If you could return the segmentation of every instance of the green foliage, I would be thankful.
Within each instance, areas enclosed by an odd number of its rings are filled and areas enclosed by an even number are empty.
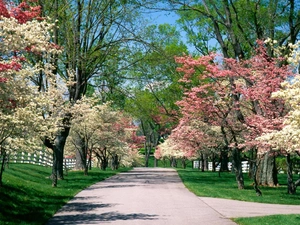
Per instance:
[[[282,170],[285,174],[287,172],[287,168],[286,159],[285,157],[277,157],[276,160],[276,166],[278,170],[279,171],[281,172]]]
[[[284,171],[282,172],[287,173],[287,168],[286,157],[276,157],[276,166],[278,171]],[[292,166],[293,164],[292,168],[293,166],[293,171],[295,174],[299,174],[300,170],[300,157],[296,155],[292,157],[291,156]]]
[[[49,167],[45,167],[28,164],[10,164],[3,174],[3,187],[0,188],[0,224],[18,225],[23,224],[38,225],[43,224],[54,215],[54,213],[70,200],[76,194],[83,189],[95,183],[114,175],[121,171],[99,171],[99,169],[94,169],[89,172],[89,176],[84,176],[82,171],[69,172],[65,179],[58,182],[58,188],[51,188],[51,179],[48,178],[52,171]]]
[[[134,64],[134,68],[127,73],[132,79],[131,87],[132,86],[130,98],[127,98],[125,102],[125,110],[129,112],[136,117],[144,121],[151,121],[154,116],[171,116],[172,111],[176,111],[178,107],[174,104],[182,97],[183,92],[178,82],[182,75],[176,71],[177,65],[175,61],[174,56],[182,55],[187,53],[187,48],[180,39],[181,39],[179,31],[175,27],[168,24],[162,24],[157,26],[155,25],[148,26],[144,34],[146,40],[150,45],[149,49],[145,52],[144,50],[140,50],[135,53],[135,58],[137,62]]]
[[[200,54],[205,55],[212,51],[219,51],[221,50],[229,56],[234,57],[239,50],[233,45],[238,44],[241,48],[243,55],[247,58],[251,57],[253,47],[257,39],[263,40],[269,37],[278,41],[278,43],[285,44],[287,40],[294,42],[300,31],[292,24],[297,24],[297,18],[299,10],[299,4],[286,4],[285,1],[248,1],[244,0],[230,1],[211,0],[212,1],[186,1],[185,7],[178,3],[173,3],[182,8],[176,12],[181,17],[178,21],[183,30],[187,33],[188,43],[192,44]],[[280,27],[284,27],[287,29],[276,29]]]
[[[157,160],[157,167],[166,168],[171,168],[171,161],[168,159],[160,159],[162,160]],[[149,163],[148,167],[154,167],[154,160],[155,160],[154,156],[150,156],[149,159]],[[192,161],[186,160],[186,168],[187,168],[191,169],[193,165],[192,166]],[[182,168],[181,160],[178,159],[177,162],[177,168]]]
[[[141,148],[140,150],[139,148],[139,152],[143,155],[145,155],[145,148]],[[155,149],[153,147],[150,152],[151,155],[154,154]]]

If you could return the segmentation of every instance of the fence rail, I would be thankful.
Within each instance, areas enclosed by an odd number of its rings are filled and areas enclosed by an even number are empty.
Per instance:
[[[242,161],[242,172],[244,173],[248,173],[249,171],[249,162],[247,161]],[[193,161],[193,168],[201,168],[201,163],[202,165],[201,161]],[[212,162],[208,162],[208,170],[211,171],[212,171]],[[232,163],[230,162],[228,162],[228,169],[231,170],[232,168]],[[220,169],[220,164],[216,167],[216,171],[219,171]]]
[[[24,163],[35,164],[43,166],[52,166],[53,164],[53,155],[43,151],[39,151],[34,153],[20,152],[13,154],[9,155],[7,161],[10,163]],[[64,167],[68,169],[70,169],[74,168],[76,163],[76,159],[74,158],[64,158]]]

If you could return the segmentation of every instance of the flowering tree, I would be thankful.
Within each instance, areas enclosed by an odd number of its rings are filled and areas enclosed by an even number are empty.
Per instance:
[[[72,122],[71,134],[68,140],[68,151],[73,153],[76,149],[77,160],[80,161],[84,169],[86,176],[88,172],[88,166],[87,161],[94,155],[100,162],[102,170],[105,170],[108,165],[109,160],[111,161],[113,169],[117,169],[120,163],[129,166],[135,163],[139,158],[138,146],[143,142],[143,137],[137,137],[135,133],[137,128],[133,126],[130,118],[126,117],[121,113],[112,109],[110,104],[104,104],[102,105],[96,104],[96,100],[84,98],[75,104],[73,109],[77,112],[73,117]]]
[[[293,177],[293,172],[291,158],[292,155],[296,154],[300,156],[299,135],[300,135],[299,124],[299,93],[300,87],[299,76],[296,76],[294,81],[292,83],[286,82],[283,83],[283,89],[274,93],[273,97],[277,98],[281,98],[285,100],[287,104],[292,108],[284,120],[284,125],[281,130],[271,131],[261,134],[263,135],[255,140],[262,142],[260,151],[268,151],[272,148],[280,152],[286,156],[287,168],[287,173],[288,177],[287,181],[288,185],[288,194],[296,194],[296,189],[300,184],[300,179],[294,182]]]
[[[287,172],[288,194],[296,194],[296,189],[300,184],[300,179],[293,181],[293,171],[292,167],[291,156],[296,154],[300,156],[300,151],[299,138],[300,134],[299,125],[300,105],[299,107],[300,97],[300,89],[299,74],[293,78],[290,78],[289,80],[282,83],[282,88],[272,94],[273,99],[280,99],[284,100],[286,104],[290,109],[289,113],[285,116],[282,129],[268,131],[267,129],[262,135],[255,140],[261,142],[261,151],[269,151],[270,147],[280,152],[286,156],[287,167]],[[300,59],[299,50],[299,43],[295,43],[297,44],[289,46],[293,49],[288,60],[292,66],[298,67]]]
[[[175,128],[169,137],[177,141],[177,145],[180,149],[185,152],[185,155],[189,158],[196,158],[201,160],[201,170],[204,171],[207,166],[207,160],[210,155],[213,162],[213,169],[215,169],[215,156],[223,146],[222,137],[220,127],[216,126],[209,126],[208,124],[196,119],[190,118],[182,118],[177,128]],[[225,164],[223,161],[224,168],[221,168],[221,170],[225,168],[227,172],[227,161]],[[220,155],[220,159],[222,159],[222,155]]]
[[[268,57],[266,50],[262,42],[258,42],[255,56],[248,60],[239,60],[224,58],[214,54],[193,59],[192,57],[181,57],[177,58],[177,62],[183,64],[178,70],[184,73],[182,81],[186,86],[198,79],[198,84],[185,92],[185,97],[177,103],[181,108],[183,118],[196,118],[210,126],[220,126],[224,144],[231,151],[236,178],[239,188],[244,188],[243,178],[241,164],[241,151],[258,146],[254,139],[267,130],[274,130],[282,128],[282,119],[286,112],[282,100],[275,99],[271,99],[271,93],[280,89],[280,83],[286,79],[289,73],[286,67],[282,66],[281,59]]]
[[[197,79],[198,80],[198,84],[190,89],[187,89],[185,96],[178,104],[181,108],[183,118],[190,118],[197,119],[205,123],[209,126],[220,126],[225,147],[229,148],[231,143],[234,145],[232,153],[236,158],[235,170],[239,188],[243,188],[244,184],[243,183],[241,167],[239,161],[239,153],[237,147],[241,142],[240,134],[240,130],[242,130],[242,122],[244,119],[240,114],[240,110],[233,95],[231,81],[235,78],[235,74],[224,66],[225,62],[217,62],[215,53],[210,55],[195,59],[188,57],[177,58],[177,62],[183,65],[178,69],[185,73],[182,80],[186,85]],[[196,79],[193,75],[197,72],[197,75]],[[223,149],[225,153],[227,149]],[[237,117],[239,115],[239,120]]]
[[[173,139],[169,138],[162,143],[157,146],[154,155],[156,159],[159,159],[166,160],[166,159],[170,160],[170,163],[172,167],[176,167],[177,165],[176,159],[181,159],[184,161],[186,158],[185,152],[181,151],[181,149],[177,146],[175,141]]]
[[[159,145],[155,153],[155,157],[158,159],[168,158],[172,161],[174,159],[182,159],[182,164],[185,168],[185,159],[202,159],[202,166],[204,166],[204,156],[215,153],[215,149],[219,148],[222,140],[221,135],[220,129],[215,126],[209,126],[205,123],[196,119],[185,119],[187,120],[182,119],[177,127],[173,130],[171,134],[166,141]],[[204,167],[202,168],[204,171]]]
[[[1,94],[2,116],[10,117],[2,120],[6,127],[9,135],[5,135],[5,144],[8,145],[10,150],[19,149],[33,149],[32,145],[40,146],[44,143],[47,147],[56,146],[57,139],[55,139],[57,133],[63,132],[63,116],[70,111],[63,98],[64,88],[57,80],[53,63],[53,59],[60,51],[58,47],[51,42],[51,34],[54,24],[50,23],[46,18],[39,18],[40,7],[30,5],[31,3],[22,2],[19,6],[15,7],[9,6],[9,10],[2,0],[0,3],[1,15],[1,40],[0,44],[2,56],[0,64],[2,85]],[[53,168],[53,186],[56,186],[57,179],[56,174],[57,168]],[[42,86],[40,83],[47,84]]]
[[[0,29],[0,35],[1,39],[0,44],[1,53],[0,66],[0,83],[1,87],[0,92],[0,109],[1,133],[0,138],[2,159],[4,160],[7,153],[20,149],[27,150],[32,149],[36,142],[32,141],[32,135],[27,127],[34,127],[36,122],[37,114],[35,114],[37,108],[36,106],[41,104],[43,97],[38,95],[38,91],[36,87],[32,82],[31,78],[41,71],[47,71],[47,67],[40,67],[40,65],[32,65],[28,59],[29,56],[46,54],[48,56],[56,51],[49,41],[50,39],[49,30],[51,30],[52,25],[45,20],[41,20],[38,16],[40,12],[40,7],[36,6],[32,6],[28,3],[24,2],[15,7],[10,5],[9,10],[4,1],[0,0],[0,18],[1,22]],[[3,162],[2,160],[1,175],[3,170]]]

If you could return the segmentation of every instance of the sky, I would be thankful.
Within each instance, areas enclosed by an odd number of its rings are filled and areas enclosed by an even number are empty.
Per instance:
[[[153,24],[162,24],[167,23],[172,25],[176,25],[181,34],[182,40],[187,45],[190,52],[192,52],[196,49],[194,47],[186,43],[187,42],[187,38],[185,32],[181,30],[181,28],[176,24],[176,20],[180,19],[179,18],[179,16],[174,12],[152,12],[154,13],[149,13],[147,14],[147,18],[150,22],[151,20]]]

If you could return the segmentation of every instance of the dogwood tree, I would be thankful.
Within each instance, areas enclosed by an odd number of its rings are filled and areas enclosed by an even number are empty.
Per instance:
[[[51,32],[54,26],[48,19],[39,17],[40,7],[30,5],[36,3],[30,3],[23,2],[18,6],[14,7],[10,4],[8,8],[3,1],[0,1],[1,19],[0,32],[1,40],[0,44],[2,56],[0,64],[2,68],[1,72],[2,82],[1,96],[5,111],[9,108],[12,109],[5,116],[10,115],[10,124],[7,119],[3,120],[7,126],[15,132],[9,132],[10,139],[5,136],[5,144],[10,144],[9,150],[20,149],[33,149],[32,144],[40,146],[44,144],[48,147],[54,145],[59,140],[55,139],[57,132],[63,132],[64,116],[70,112],[69,104],[64,101],[64,94],[66,87],[59,82],[55,73],[54,58],[61,52],[58,46],[51,42]],[[56,186],[57,181],[56,170],[55,166],[53,168],[53,186]],[[8,101],[13,107],[7,107]],[[54,153],[54,164],[56,158]],[[39,83],[45,84],[42,87]],[[30,145],[27,143],[31,139]]]
[[[120,112],[112,109],[109,103],[97,105],[97,99],[84,98],[75,104],[73,110],[77,112],[73,115],[71,133],[67,141],[68,143],[68,153],[77,151],[77,160],[80,161],[86,174],[88,173],[88,166],[87,161],[93,157],[98,158],[101,167],[104,171],[108,165],[108,162],[111,161],[113,169],[117,169],[120,164],[130,166],[139,160],[139,155],[138,148],[141,143],[143,143],[143,137],[136,136],[137,127],[132,124],[132,119],[131,119]]]
[[[185,154],[189,159],[201,159],[201,168],[203,172],[207,168],[207,164],[208,156],[212,158],[214,170],[215,168],[215,155],[219,153],[219,149],[221,149],[222,145],[222,139],[220,127],[216,126],[211,126],[205,123],[200,120],[191,118],[182,118],[177,128],[175,128],[170,136],[174,140],[176,140],[177,145]],[[227,171],[227,163],[222,163],[226,166],[225,170]],[[222,155],[219,155],[220,159],[222,159]]]
[[[8,8],[4,1],[0,0],[0,35],[1,39],[0,44],[1,57],[0,60],[0,104],[1,110],[0,114],[1,130],[0,138],[2,162],[1,175],[3,170],[3,164],[6,154],[19,150],[19,149],[31,151],[37,143],[33,138],[34,136],[32,132],[35,130],[44,130],[41,123],[38,122],[42,115],[41,112],[45,111],[49,107],[48,103],[51,101],[51,97],[39,94],[38,90],[31,79],[36,74],[43,72],[50,75],[51,63],[39,64],[31,64],[27,57],[35,55],[43,55],[45,59],[49,60],[52,54],[56,54],[58,52],[55,46],[50,43],[50,30],[54,26],[45,19],[41,20],[38,16],[41,8],[37,6],[30,6],[30,4],[23,2],[19,5],[15,7],[11,4]],[[49,123],[46,127],[50,127]],[[35,129],[29,129],[30,127]]]
[[[218,135],[215,134],[214,127],[211,127],[201,121],[197,120],[189,119],[191,120],[181,120],[178,126],[174,129],[169,137],[162,143],[156,148],[155,155],[156,159],[168,159],[172,161],[174,159],[181,159],[183,167],[185,168],[185,159],[197,159],[201,158],[204,161],[203,154],[207,153],[214,148],[218,144],[216,139]],[[201,165],[204,165],[203,161]]]
[[[181,108],[183,118],[196,118],[209,125],[219,126],[223,137],[224,146],[231,150],[233,165],[239,189],[244,187],[241,163],[241,155],[242,151],[257,145],[255,138],[262,134],[266,129],[273,130],[282,128],[282,119],[286,112],[282,100],[275,99],[271,99],[271,95],[273,91],[279,90],[281,84],[290,74],[286,67],[281,64],[281,58],[272,58],[268,56],[266,49],[262,42],[258,42],[255,56],[248,60],[240,60],[224,58],[215,54],[213,54],[195,59],[189,56],[177,58],[177,62],[183,64],[178,70],[184,73],[182,81],[187,87],[191,84],[195,85],[190,88],[186,89],[185,96],[178,104]]]
[[[287,190],[289,194],[295,194],[297,188],[300,184],[300,179],[293,181],[293,171],[291,159],[291,156],[296,154],[300,156],[300,146],[299,142],[300,132],[300,108],[299,104],[300,100],[300,77],[298,73],[295,77],[291,78],[286,81],[282,83],[282,88],[272,94],[273,99],[283,99],[290,110],[288,114],[284,118],[283,126],[281,130],[266,131],[259,137],[255,140],[262,142],[260,150],[263,151],[268,151],[272,148],[282,153],[286,156],[287,168],[287,178],[288,190]],[[295,45],[289,45],[293,49],[288,60],[293,69],[296,71],[300,61],[299,46],[300,43],[296,43]]]

